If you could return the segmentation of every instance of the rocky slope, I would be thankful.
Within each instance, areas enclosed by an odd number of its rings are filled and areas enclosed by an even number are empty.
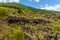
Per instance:
[[[24,40],[60,40],[60,12],[53,11],[47,10],[36,9],[31,7],[26,6],[21,4],[11,3],[7,3],[9,4],[0,4],[0,40],[15,40],[14,36],[13,35],[16,30],[21,29],[24,33]],[[17,40],[19,40],[18,38]]]

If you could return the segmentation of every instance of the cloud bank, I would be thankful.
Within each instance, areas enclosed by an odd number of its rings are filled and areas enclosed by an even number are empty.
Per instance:
[[[11,2],[16,2],[17,3],[21,0],[0,0],[0,3],[4,3]]]
[[[51,10],[56,11],[60,11],[60,4],[55,5],[51,6],[50,7],[47,3],[45,6],[46,7],[42,7],[39,9]]]

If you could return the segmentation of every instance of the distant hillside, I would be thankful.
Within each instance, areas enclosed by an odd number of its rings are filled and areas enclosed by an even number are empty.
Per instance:
[[[48,10],[44,10],[38,9],[32,7],[26,6],[22,4],[12,3],[10,3],[6,4],[8,3],[3,4],[5,3],[0,3],[0,40],[60,40],[60,12]]]

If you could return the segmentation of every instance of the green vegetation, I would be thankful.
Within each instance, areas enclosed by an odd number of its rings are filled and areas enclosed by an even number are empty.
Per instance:
[[[59,25],[55,27],[57,31],[60,31],[60,25]]]
[[[24,32],[22,30],[18,29],[14,32],[14,39],[17,40],[24,40]]]
[[[8,4],[7,3],[4,4],[4,3],[2,3],[0,4],[0,31],[2,31],[0,32],[0,38],[1,40],[38,40],[39,39],[39,40],[45,40],[46,39],[47,40],[50,40],[45,37],[47,34],[48,36],[50,35],[50,36],[53,35],[55,37],[56,34],[56,31],[58,33],[60,32],[60,12],[57,12],[57,11],[51,11],[51,10],[41,10],[41,9],[36,9],[37,8],[29,7],[29,6],[26,6],[21,4],[17,4],[17,3],[8,3]],[[12,23],[9,23],[9,22],[12,22]],[[10,19],[9,17],[11,17]],[[59,33],[58,35],[60,35]],[[59,37],[58,39],[60,39]],[[23,30],[23,31],[22,30]],[[60,36],[59,36],[60,37]]]
[[[11,28],[17,28],[18,26],[19,25],[13,23],[9,25]]]
[[[0,17],[4,17],[9,15],[8,9],[3,7],[0,7]]]

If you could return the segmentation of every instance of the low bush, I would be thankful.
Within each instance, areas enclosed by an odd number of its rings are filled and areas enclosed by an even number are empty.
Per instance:
[[[15,31],[14,34],[14,40],[24,40],[24,32],[21,30],[19,29]]]
[[[18,25],[13,23],[9,25],[11,28],[15,28],[19,26]]]
[[[0,7],[0,17],[4,17],[9,15],[9,13],[7,9],[3,7]]]
[[[60,31],[60,25],[59,25],[54,28],[58,31]]]

